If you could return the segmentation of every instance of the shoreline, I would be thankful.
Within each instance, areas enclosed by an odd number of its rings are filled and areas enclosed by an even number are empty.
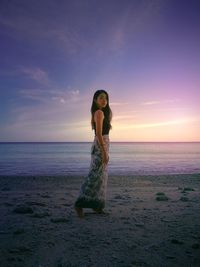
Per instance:
[[[133,178],[138,177],[144,177],[148,178],[153,177],[167,177],[186,176],[190,176],[188,177],[195,176],[200,176],[200,172],[194,172],[196,173],[191,172],[193,173],[176,173],[170,174],[166,173],[160,174],[109,174],[108,172],[108,177],[109,177],[112,179],[114,177],[122,178],[121,177]],[[42,175],[44,174],[23,175],[19,174],[13,175],[5,175],[0,174],[0,179],[5,178],[12,178],[10,177],[17,178],[33,178],[33,177],[37,178],[41,177],[40,178],[44,177],[45,178],[73,178],[71,177],[78,178],[83,178],[87,176],[87,174],[83,175],[77,174],[72,175],[70,174],[63,175],[63,174],[56,175],[52,174]]]
[[[63,176],[0,176],[1,202],[1,220],[0,224],[1,250],[0,260],[2,266],[51,267],[87,267],[106,266],[111,267],[150,266],[174,267],[181,266],[199,266],[200,258],[200,216],[199,212],[200,200],[200,174],[175,174],[173,175],[134,175],[124,176],[109,175],[108,180],[106,205],[105,210],[108,214],[97,214],[90,209],[84,209],[85,218],[79,219],[73,207],[74,201],[78,195],[79,189],[86,176]]]

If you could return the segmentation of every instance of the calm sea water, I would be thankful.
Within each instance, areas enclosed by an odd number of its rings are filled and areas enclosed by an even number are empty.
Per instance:
[[[91,157],[91,148],[92,142],[76,142],[78,143],[66,142],[58,143],[52,142],[44,143],[38,142],[36,143],[0,143],[0,175],[83,175],[87,175],[89,168]],[[152,143],[118,142],[110,142],[110,159],[108,167],[108,171],[109,175],[113,175],[158,174],[200,173],[200,142],[196,143]]]

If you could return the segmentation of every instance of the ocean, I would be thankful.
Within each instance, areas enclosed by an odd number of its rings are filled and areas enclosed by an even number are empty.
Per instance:
[[[0,175],[48,175],[52,176],[57,175],[81,175],[85,176],[88,174],[91,158],[91,150],[92,142],[13,142],[3,143],[0,143]],[[110,159],[108,166],[108,175],[149,175],[172,174],[177,174],[200,173],[200,142],[115,142],[110,142],[110,151],[109,155]]]

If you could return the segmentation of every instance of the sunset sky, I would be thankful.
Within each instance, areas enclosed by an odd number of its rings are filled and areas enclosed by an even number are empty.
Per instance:
[[[90,123],[90,109],[94,92],[99,89],[105,89],[110,95],[110,106],[113,112],[112,129],[110,133],[110,141],[200,141],[200,1],[170,0],[74,0],[69,1],[43,0],[39,1],[25,0],[12,1],[0,0],[0,141],[92,141],[94,135]]]

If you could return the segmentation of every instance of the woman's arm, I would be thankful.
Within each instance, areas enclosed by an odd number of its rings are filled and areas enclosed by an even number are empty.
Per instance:
[[[103,111],[99,110],[97,110],[94,115],[94,119],[96,123],[96,133],[99,145],[100,145],[101,152],[102,154],[102,158],[103,164],[107,164],[109,160],[109,157],[107,153],[102,135],[102,131],[104,115]]]
[[[103,123],[104,115],[103,111],[99,110],[97,110],[94,115],[94,119],[96,123],[96,133],[98,140],[99,144],[103,151],[105,150],[104,145],[104,141],[102,135],[102,131]]]

